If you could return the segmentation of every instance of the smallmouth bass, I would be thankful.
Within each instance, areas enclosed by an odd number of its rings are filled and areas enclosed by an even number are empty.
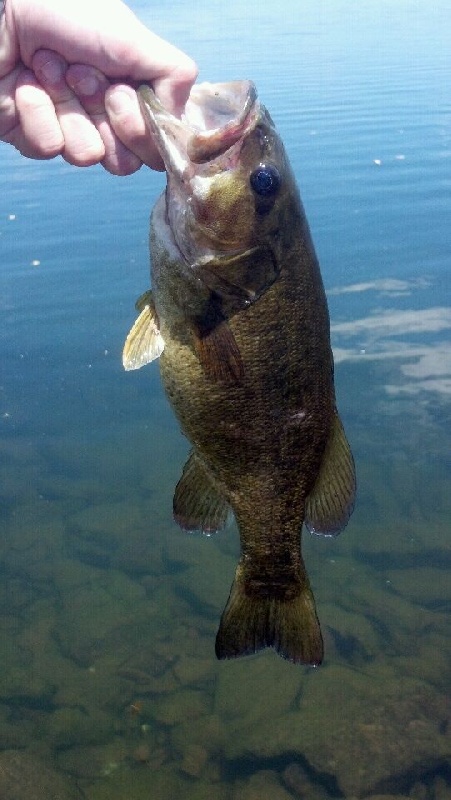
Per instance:
[[[302,523],[312,532],[333,536],[344,528],[353,510],[355,490],[354,461],[336,409],[327,304],[318,263],[297,186],[282,143],[270,115],[258,99],[254,85],[248,81],[194,85],[181,121],[167,113],[148,86],[139,90],[143,113],[167,168],[167,188],[152,212],[150,229],[151,289],[138,300],[139,317],[126,339],[123,357],[124,369],[136,369],[159,357],[163,385],[192,451],[175,491],[173,506],[175,520],[186,530],[216,531],[224,527],[229,509],[233,510],[240,533],[241,556],[216,639],[216,653],[219,659],[247,655],[269,646],[291,662],[318,665],[323,660],[323,642],[313,596],[301,552]]]

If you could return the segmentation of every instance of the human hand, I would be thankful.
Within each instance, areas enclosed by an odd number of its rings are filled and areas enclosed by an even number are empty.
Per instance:
[[[197,73],[195,65],[186,55],[148,30],[121,0],[109,0],[108,6],[87,0],[6,0],[6,7],[0,22],[0,139],[14,145],[22,154],[31,158],[52,158],[60,153],[70,164],[88,166],[99,162],[113,174],[131,174],[144,163],[156,169],[164,168],[144,122],[133,86],[149,81],[162,103],[174,113],[179,113],[184,105]]]

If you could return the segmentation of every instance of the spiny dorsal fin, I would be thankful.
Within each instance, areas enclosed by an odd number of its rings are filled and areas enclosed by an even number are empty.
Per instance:
[[[156,359],[160,356],[164,348],[164,342],[159,330],[158,319],[155,309],[151,289],[139,297],[136,303],[136,308],[141,312],[132,327],[125,341],[122,358],[124,369],[128,371],[138,369]]]
[[[332,421],[331,430],[318,477],[312,490],[306,501],[305,518],[305,525],[311,533],[333,536],[337,536],[346,525],[352,513],[354,507],[356,487],[354,460],[340,419],[336,411]]]
[[[174,493],[173,508],[174,518],[181,528],[188,531],[199,530],[207,535],[222,529],[225,525],[229,509],[227,502],[217,488],[206,466],[193,450],[190,455]]]

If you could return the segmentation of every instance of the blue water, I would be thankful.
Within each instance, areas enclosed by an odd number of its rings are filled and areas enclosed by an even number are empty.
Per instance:
[[[138,0],[130,5],[154,30],[190,53],[200,65],[200,80],[253,79],[278,127],[294,168],[321,264],[330,307],[339,405],[356,460],[359,487],[357,507],[349,526],[337,541],[305,538],[303,547],[326,640],[326,660],[318,671],[295,668],[269,653],[231,664],[216,664],[213,653],[215,629],[228,593],[238,546],[234,524],[216,538],[185,537],[171,521],[172,491],[189,450],[160,388],[157,365],[126,375],[121,366],[122,344],[134,317],[134,299],[148,287],[147,217],[164,184],[164,176],[145,170],[126,178],[111,177],[99,168],[76,170],[58,159],[47,163],[27,161],[5,145],[0,147],[0,350],[0,595],[1,601],[0,748],[39,752],[78,785],[88,799],[197,798],[228,800],[393,796],[440,800],[451,797],[450,623],[451,593],[449,586],[451,362],[451,198],[450,5],[448,0],[383,2],[218,2],[151,4]]]

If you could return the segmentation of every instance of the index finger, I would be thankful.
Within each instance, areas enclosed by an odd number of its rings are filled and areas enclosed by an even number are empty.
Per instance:
[[[143,163],[156,170],[164,171],[164,165],[144,120],[135,90],[126,84],[118,84],[110,87],[105,94],[105,107],[112,128],[117,136],[126,148],[136,154]]]
[[[110,85],[108,79],[98,70],[94,67],[82,64],[70,65],[66,73],[66,81],[78,98],[81,104],[97,129],[104,143],[105,154],[101,162],[105,169],[116,175],[130,175],[141,167],[142,161],[138,156],[126,147],[116,134],[112,127],[105,108],[105,94]]]

